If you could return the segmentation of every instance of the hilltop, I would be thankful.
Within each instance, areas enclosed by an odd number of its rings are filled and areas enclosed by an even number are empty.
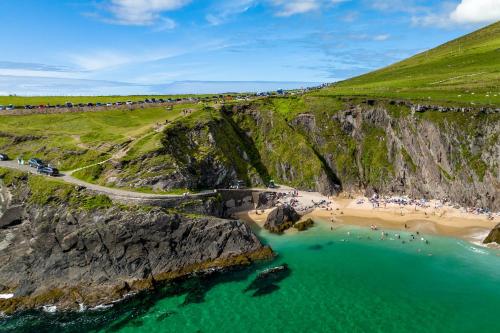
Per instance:
[[[359,95],[445,102],[451,102],[500,105],[500,21],[489,26],[397,63],[376,71],[338,83],[327,89],[326,92],[337,95]]]

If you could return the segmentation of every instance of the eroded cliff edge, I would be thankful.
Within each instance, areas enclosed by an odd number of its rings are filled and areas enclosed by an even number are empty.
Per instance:
[[[327,195],[342,192],[360,192],[403,195],[419,198],[447,199],[462,206],[481,207],[496,211],[500,209],[500,175],[499,171],[500,151],[500,109],[434,105],[419,105],[406,101],[382,99],[376,100],[332,96],[319,94],[300,97],[270,98],[232,105],[225,105],[219,110],[207,108],[170,124],[163,132],[162,147],[136,157],[127,158],[117,163],[86,170],[88,178],[96,179],[100,184],[124,187],[169,190],[179,188],[199,189],[226,188],[238,178],[249,185],[258,186],[266,185],[270,180],[304,190],[315,190]]]
[[[14,294],[13,298],[0,300],[0,311],[6,313],[48,305],[55,305],[60,309],[78,309],[80,305],[93,306],[117,300],[132,292],[153,288],[159,283],[195,272],[213,268],[218,269],[250,263],[254,260],[272,257],[270,248],[263,246],[248,226],[241,221],[191,214],[158,208],[117,205],[107,198],[57,181],[10,171],[3,170],[0,176],[13,197],[8,207],[15,209],[0,228],[0,294]]]

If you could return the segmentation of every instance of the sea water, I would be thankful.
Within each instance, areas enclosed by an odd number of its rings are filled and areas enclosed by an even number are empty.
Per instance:
[[[381,233],[358,227],[344,227],[332,230],[327,223],[317,223],[314,227],[306,231],[290,235],[271,235],[261,230],[258,235],[278,253],[274,261],[261,263],[245,269],[204,278],[195,278],[166,287],[154,293],[145,293],[108,309],[75,313],[44,313],[35,311],[18,315],[0,322],[0,331],[68,332],[73,331],[122,332],[376,332],[498,332],[498,311],[500,307],[500,252],[476,246],[460,239],[418,235],[413,241],[409,233],[401,233],[401,240],[396,237],[396,231],[391,231],[381,240]],[[253,288],[256,275],[263,270],[285,263],[289,266],[289,270],[268,281],[261,281],[259,288]],[[429,243],[422,241],[423,236]]]

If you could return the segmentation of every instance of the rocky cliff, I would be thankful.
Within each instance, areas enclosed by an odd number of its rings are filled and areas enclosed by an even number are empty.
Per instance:
[[[15,294],[12,299],[0,299],[0,311],[8,313],[18,310],[54,304],[61,309],[78,309],[80,305],[92,306],[117,300],[129,293],[155,287],[159,283],[194,272],[250,263],[254,260],[272,256],[271,249],[263,246],[247,225],[240,221],[181,213],[160,208],[119,206],[86,191],[54,181],[47,181],[39,177],[3,172],[2,177],[12,195],[9,208],[19,207],[0,228],[0,293]]]
[[[483,207],[495,210],[500,209],[500,199],[498,194],[500,150],[500,113],[497,109],[431,105],[415,105],[406,101],[386,100],[372,100],[324,95],[320,93],[300,97],[268,98],[244,104],[226,105],[220,110],[206,109],[170,125],[164,130],[163,148],[132,159],[125,159],[116,166],[110,165],[98,175],[101,183],[112,182],[116,186],[125,186],[170,189],[184,187],[195,189],[226,187],[235,179],[242,179],[249,185],[262,185],[273,179],[279,183],[306,190],[315,190],[329,195],[345,191],[375,191],[381,194],[406,194],[414,197],[445,198],[462,205]]]

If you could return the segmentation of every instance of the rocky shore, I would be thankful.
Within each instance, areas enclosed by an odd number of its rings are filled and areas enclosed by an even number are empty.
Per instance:
[[[33,176],[3,174],[5,186],[12,195],[12,200],[6,210],[17,207],[0,228],[0,294],[9,296],[0,299],[0,312],[7,314],[22,310],[50,306],[59,310],[78,309],[112,302],[132,293],[154,288],[164,282],[193,273],[248,264],[255,260],[273,257],[272,249],[265,247],[243,221],[191,214],[155,207],[138,207],[113,204],[101,196],[96,196],[86,190]]]

